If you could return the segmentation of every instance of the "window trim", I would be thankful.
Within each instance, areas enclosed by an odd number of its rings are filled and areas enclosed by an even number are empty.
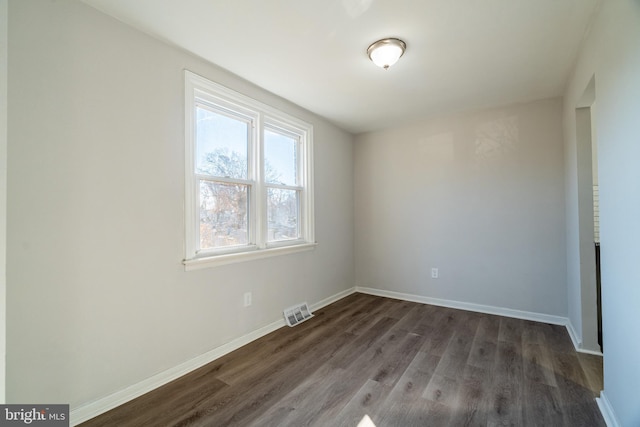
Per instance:
[[[313,180],[313,125],[189,71],[185,70],[185,219],[185,256],[183,263],[187,271],[198,269],[309,250],[315,247]],[[245,245],[198,252],[199,221],[198,217],[198,181],[195,169],[196,144],[195,137],[195,107],[197,103],[210,104],[218,109],[227,109],[232,112],[250,118],[253,125],[251,132],[252,142],[248,148],[248,181],[253,181],[252,190],[249,199],[249,244]],[[263,145],[265,129],[280,130],[300,138],[299,188],[301,186],[299,205],[299,219],[300,239],[268,242],[266,212],[266,193],[269,186],[262,175],[264,160]]]

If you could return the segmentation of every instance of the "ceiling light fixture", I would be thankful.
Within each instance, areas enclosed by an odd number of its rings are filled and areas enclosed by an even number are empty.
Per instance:
[[[387,69],[392,65],[396,63],[406,50],[406,46],[405,42],[396,38],[387,38],[376,41],[367,48],[367,54],[374,64],[382,68]]]

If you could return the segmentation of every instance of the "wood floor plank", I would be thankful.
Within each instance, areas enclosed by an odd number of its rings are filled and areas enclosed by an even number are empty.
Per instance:
[[[315,322],[304,322],[297,328],[292,328],[292,333],[286,338],[276,340],[271,337],[270,345],[254,349],[250,357],[245,358],[244,363],[230,366],[219,372],[218,377],[229,384],[234,384],[255,376],[257,371],[263,371],[270,368],[274,369],[284,363],[294,355],[300,355],[312,348],[314,344],[331,338],[341,330],[340,324],[335,322],[329,315],[318,315]],[[260,355],[263,363],[258,365],[254,363],[256,355]],[[219,363],[223,364],[228,363],[226,359]],[[347,313],[342,313],[343,317]]]
[[[571,353],[576,353],[565,326],[540,323],[538,326],[544,333],[545,339],[548,346],[556,352]]]
[[[455,378],[463,372],[469,358],[469,355],[472,347],[474,336],[456,331],[450,341],[445,351],[441,357],[440,362],[435,370],[437,374],[451,378]]]
[[[383,317],[371,326],[366,332],[359,336],[355,337],[350,346],[345,347],[336,353],[332,358],[329,363],[334,366],[342,368],[347,368],[364,353],[375,345],[380,339],[380,337],[385,335],[393,326],[397,321],[397,319]]]
[[[537,344],[544,345],[546,344],[545,329],[539,322],[528,321],[524,320],[522,324],[522,340],[523,344]]]
[[[491,371],[495,362],[500,321],[497,316],[484,316],[478,323],[476,334],[474,337],[467,362],[467,364],[487,371]]]
[[[526,322],[520,319],[511,318],[507,318],[503,317],[500,321],[498,340],[501,341],[507,341],[516,343],[521,344],[522,338],[523,328]]]
[[[256,419],[255,425],[259,426],[270,425],[311,425],[316,422],[319,416],[328,416],[329,412],[334,412],[335,416],[344,406],[344,399],[353,397],[358,391],[355,381],[342,381],[349,375],[347,371],[330,367],[326,365],[304,381],[298,386],[289,391],[284,397],[273,404],[270,409]]]
[[[448,377],[435,373],[431,378],[429,383],[423,394],[423,397],[431,401],[446,404],[448,403],[455,404],[459,385],[457,379]]]
[[[398,327],[406,330],[412,333],[416,324],[420,321],[422,317],[421,304],[416,304],[409,306],[407,310],[402,317],[399,318],[397,323]]]
[[[379,426],[406,426],[445,425],[451,413],[451,409],[443,405],[424,398],[423,396],[441,358],[420,351],[414,358],[394,387],[381,407],[372,418]]]
[[[308,379],[302,387],[292,391],[283,399],[277,402],[275,406],[292,408],[285,419],[276,420],[268,413],[261,421],[266,425],[310,425],[323,419],[337,416],[341,408],[336,405],[351,399],[366,380],[386,376],[393,369],[389,367],[407,347],[407,332],[402,330],[389,330],[353,362],[355,368],[335,370],[332,366],[328,365],[318,379]]]
[[[509,329],[508,335],[502,337],[508,340],[499,340],[497,350],[496,369],[494,373],[487,418],[488,425],[511,425],[518,426],[523,424],[522,418],[523,396],[523,373],[521,345],[510,340],[515,336],[516,327]],[[514,325],[516,322],[504,322],[508,325]],[[501,323],[501,332],[503,331]]]
[[[476,337],[473,342],[471,347],[467,364],[479,368],[487,370],[492,370],[495,362],[495,356],[497,348],[497,343],[490,341],[480,339]]]
[[[435,356],[441,357],[444,353],[449,344],[449,342],[453,336],[460,320],[460,315],[453,312],[449,309],[437,307],[435,317],[432,333],[429,340],[425,342],[421,350]]]
[[[524,411],[524,425],[539,427],[556,426],[560,427],[565,425],[559,389],[557,387],[548,385],[541,382],[535,381],[527,380],[525,384]]]
[[[603,361],[601,356],[582,353],[578,353],[577,355],[581,366],[585,375],[590,388],[594,395],[597,397],[604,387],[602,374],[603,370]]]
[[[387,298],[374,297],[378,299],[369,302],[363,309],[367,314],[357,319],[354,319],[351,323],[346,325],[346,331],[355,335],[360,335],[366,331],[373,324],[384,317],[389,317],[387,314],[388,309],[395,304],[394,300]]]
[[[552,361],[557,380],[560,376],[565,378],[570,383],[578,387],[586,393],[591,394],[591,390],[590,385],[579,361],[578,354],[575,352],[572,353],[558,352],[553,351],[552,354]]]
[[[366,303],[367,299],[360,300],[352,295],[345,298],[351,301],[351,305],[345,304],[342,300],[316,312],[315,321],[302,323],[297,328],[282,328],[271,333],[259,340],[242,347],[234,352],[211,363],[207,369],[211,372],[217,372],[219,377],[227,383],[232,384],[254,374],[256,368],[261,369],[266,367],[254,364],[256,355],[260,355],[263,360],[267,360],[274,365],[281,363],[281,358],[285,358],[301,349],[308,347],[310,343],[329,337],[336,330],[332,328],[347,316],[360,312],[360,308]]]
[[[422,352],[415,355],[411,363],[388,395],[384,410],[380,410],[374,413],[376,419],[380,419],[381,425],[409,425],[421,416],[424,411],[429,409],[429,405],[423,395],[432,377],[439,362],[439,357],[430,355],[426,353]]]
[[[467,365],[462,376],[462,381],[458,389],[458,395],[455,400],[455,410],[448,425],[451,427],[467,426],[487,426],[487,410],[489,398],[485,384],[491,382],[491,371],[471,365]]]
[[[372,378],[375,381],[390,386],[394,386],[395,384],[402,375],[420,349],[422,342],[422,336],[410,333],[405,338],[401,346],[395,355],[387,358],[380,368],[376,371]]]
[[[480,317],[478,322],[477,333],[476,337],[480,340],[490,342],[497,343],[498,339],[500,322],[500,317],[493,315],[484,315]]]
[[[263,371],[261,375],[246,378],[241,382],[220,392],[221,404],[210,407],[200,407],[190,415],[190,425],[197,426],[204,425],[244,425],[250,418],[258,417],[310,375],[322,366],[330,356],[330,354],[349,342],[353,338],[348,334],[341,334],[330,340],[322,341],[302,352],[292,354],[280,364],[275,366],[270,364],[268,371]]]
[[[528,343],[523,345],[523,354],[524,372],[526,381],[542,383],[553,387],[557,387],[553,364],[553,362],[549,353],[543,345],[535,343]]]
[[[398,319],[404,318],[411,309],[419,305],[419,303],[412,302],[408,301],[396,300],[393,305],[392,304],[386,313],[386,316]]]
[[[403,402],[391,402],[384,412],[380,415],[372,417],[376,426],[406,426],[411,427],[434,426],[446,426],[451,415],[451,409],[445,405],[440,403],[428,401],[424,399],[410,404]]]
[[[389,398],[393,400],[415,400],[421,398],[433,375],[441,358],[422,352],[420,352],[413,357],[410,365],[407,368],[400,379],[396,383],[391,392]]]
[[[387,398],[392,388],[384,385],[372,380],[367,380],[358,392],[352,397],[338,414],[335,419],[335,426],[344,427],[354,427],[367,416],[376,418],[381,404]]]
[[[600,357],[576,353],[564,327],[359,294],[354,294],[316,311],[315,317],[293,328],[281,328],[168,384],[84,423],[82,427],[197,426],[355,426],[367,414],[378,427],[397,426],[597,426],[605,426],[594,399],[602,387],[602,365]]]
[[[429,305],[424,304],[420,304],[417,308],[419,315],[418,321],[410,328],[410,332],[415,333],[424,337],[427,338],[433,333],[434,329],[435,320],[438,312],[437,307]]]

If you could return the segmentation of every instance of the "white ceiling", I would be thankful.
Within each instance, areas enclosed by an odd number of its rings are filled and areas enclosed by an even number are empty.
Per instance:
[[[356,133],[378,129],[436,114],[538,99],[561,95],[592,14],[599,0],[162,0],[82,0],[102,11],[153,36],[184,48],[270,91],[328,119],[344,129]],[[407,43],[407,51],[397,64],[386,71],[372,64],[365,53],[369,44],[383,37],[399,37]]]

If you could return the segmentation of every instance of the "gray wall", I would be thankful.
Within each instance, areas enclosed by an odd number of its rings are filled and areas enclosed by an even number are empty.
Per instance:
[[[361,286],[428,297],[559,316],[567,316],[567,300],[565,283],[564,208],[562,127],[562,100],[559,98],[431,119],[389,130],[357,135],[355,154],[356,248],[356,283]],[[439,279],[431,279],[431,267],[439,268]]]
[[[10,402],[68,402],[74,407],[116,392],[282,318],[281,309],[300,301],[314,303],[353,287],[353,137],[322,119],[181,50],[165,45],[77,1],[14,1],[9,4],[9,86],[7,288],[7,397]],[[189,272],[184,272],[184,141],[183,72],[185,68],[314,124],[316,235],[319,245],[314,251]],[[253,306],[243,309],[243,292],[253,291]]]
[[[597,110],[595,116],[598,147],[598,173],[600,196],[600,234],[602,257],[602,284],[604,363],[604,400],[608,401],[621,426],[640,426],[640,402],[636,388],[640,381],[640,342],[637,338],[640,327],[640,251],[638,243],[640,239],[640,168],[637,163],[640,158],[640,78],[640,3],[636,0],[616,0],[604,2],[587,38],[569,82],[564,100],[565,148],[566,155],[568,278],[570,312],[572,324],[579,323],[581,296],[578,186],[576,130],[576,108],[591,79],[595,76]]]

